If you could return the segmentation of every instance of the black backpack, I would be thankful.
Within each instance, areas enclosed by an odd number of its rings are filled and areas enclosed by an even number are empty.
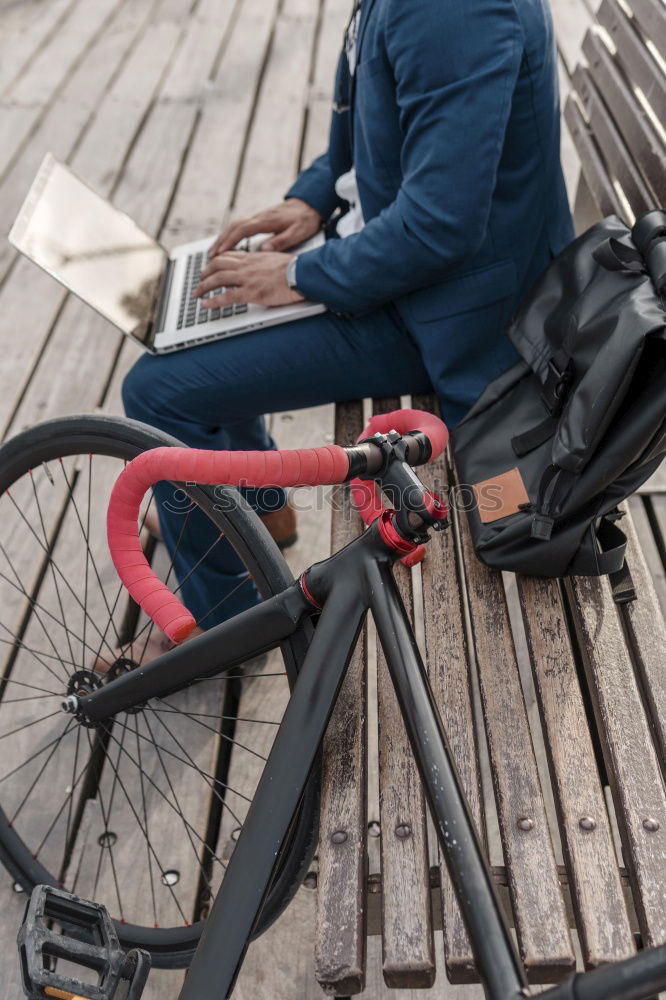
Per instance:
[[[491,567],[537,576],[610,575],[616,601],[630,600],[635,597],[624,559],[626,539],[617,523],[621,515],[616,506],[650,477],[666,454],[666,213],[654,210],[641,217],[631,230],[614,215],[603,220],[570,244],[550,265],[516,315],[507,333],[523,360],[490,384],[451,436],[459,483],[469,485],[468,519],[478,558]]]

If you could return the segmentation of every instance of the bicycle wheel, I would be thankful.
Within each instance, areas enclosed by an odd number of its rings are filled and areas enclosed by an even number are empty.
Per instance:
[[[97,729],[87,728],[59,709],[64,692],[105,683],[138,663],[152,628],[120,586],[106,545],[105,518],[110,489],[123,464],[147,448],[180,443],[142,424],[99,415],[49,421],[21,434],[0,448],[0,859],[26,892],[39,883],[59,885],[107,905],[124,946],[146,948],[157,967],[185,967],[196,947],[211,898],[221,881],[311,636],[309,623],[278,649],[225,675],[200,682],[166,699],[155,699]],[[189,486],[182,531],[185,535],[194,502],[232,544],[241,562],[238,587],[256,588],[263,598],[273,595],[293,582],[289,569],[257,516],[235,490],[223,491]],[[261,933],[282,911],[300,883],[315,850],[319,773],[313,773],[282,851],[255,934]],[[165,548],[148,540],[154,563],[176,589]],[[91,669],[100,655],[114,668],[106,674]]]

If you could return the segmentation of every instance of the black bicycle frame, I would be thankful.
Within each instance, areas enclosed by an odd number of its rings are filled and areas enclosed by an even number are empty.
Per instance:
[[[99,722],[154,697],[163,697],[208,676],[228,670],[263,651],[273,648],[294,633],[306,616],[319,615],[315,632],[234,850],[182,990],[179,1000],[222,1000],[230,995],[271,879],[274,863],[298,805],[334,706],[367,611],[372,611],[438,834],[476,954],[480,975],[492,1000],[506,1000],[519,994],[526,984],[466,804],[430,688],[427,675],[391,572],[397,553],[389,549],[374,526],[347,547],[305,573],[309,598],[299,584],[222,624],[81,699],[80,709],[89,720]],[[312,603],[321,603],[321,613]]]
[[[312,616],[318,617],[314,634],[219,891],[178,1000],[226,1000],[230,995],[272,878],[275,861],[288,832],[323,737],[367,611],[373,616],[439,839],[475,955],[478,972],[489,1000],[516,1000],[525,996],[526,980],[488,870],[467,806],[419,651],[391,570],[399,554],[388,546],[376,524],[326,561],[314,565],[289,589],[80,699],[79,711],[96,723],[155,697],[163,697],[211,675],[224,672],[288,639]],[[666,947],[641,953],[633,959],[574,977],[541,995],[551,1000],[637,1000],[663,988]]]

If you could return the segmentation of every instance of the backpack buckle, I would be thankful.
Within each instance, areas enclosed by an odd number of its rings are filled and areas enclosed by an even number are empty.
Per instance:
[[[572,360],[568,361],[566,367],[561,370],[552,357],[548,363],[548,372],[541,393],[541,399],[551,417],[559,417],[564,404],[564,400],[573,380],[574,374]]]

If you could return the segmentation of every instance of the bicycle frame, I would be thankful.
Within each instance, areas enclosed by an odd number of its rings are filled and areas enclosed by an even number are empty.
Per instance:
[[[288,829],[322,740],[367,610],[374,618],[443,851],[475,949],[480,975],[492,1000],[501,1000],[518,995],[526,983],[464,799],[419,651],[392,574],[392,565],[399,554],[388,548],[375,525],[341,551],[308,570],[299,582],[283,592],[81,699],[80,710],[96,723],[154,697],[164,697],[211,674],[218,674],[277,645],[294,633],[305,619],[318,614],[315,632],[220,889],[205,925],[202,938],[178,1000],[219,1000],[230,995],[271,878],[274,862]]]

